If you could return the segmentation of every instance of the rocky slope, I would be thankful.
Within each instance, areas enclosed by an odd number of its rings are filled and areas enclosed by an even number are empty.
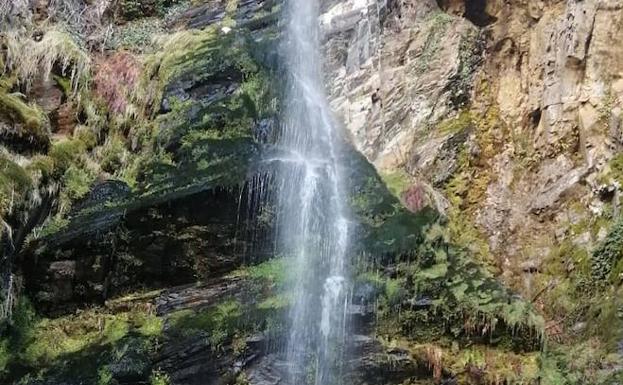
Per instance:
[[[277,183],[271,176],[272,138],[279,123],[280,2],[271,0],[147,1],[101,1],[60,0],[0,3],[0,216],[2,227],[2,337],[0,341],[0,377],[4,384],[274,384],[282,381],[283,367],[279,351],[287,321],[287,258],[274,258],[270,240],[275,208],[269,198]],[[541,1],[323,0],[321,20],[328,92],[353,150],[343,154],[352,212],[358,225],[352,263],[356,274],[351,318],[354,326],[350,357],[343,364],[349,384],[428,383],[503,384],[614,384],[622,382],[621,225],[618,220],[619,189],[623,171],[619,150],[620,83],[618,45],[623,7],[615,1]]]

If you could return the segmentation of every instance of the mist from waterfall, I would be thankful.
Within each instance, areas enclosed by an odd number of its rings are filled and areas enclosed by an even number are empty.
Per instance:
[[[283,122],[277,144],[284,154],[279,163],[278,180],[282,181],[278,191],[278,249],[281,254],[293,256],[294,262],[292,295],[291,324],[286,352],[289,385],[312,383],[319,385],[341,384],[340,370],[346,333],[346,310],[349,286],[346,258],[349,244],[349,230],[345,193],[341,185],[339,157],[342,142],[325,95],[322,73],[318,26],[319,0],[287,0],[283,49],[287,87],[285,95]]]

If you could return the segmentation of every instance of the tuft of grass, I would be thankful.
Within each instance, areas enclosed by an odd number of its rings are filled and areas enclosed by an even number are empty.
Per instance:
[[[91,60],[87,51],[76,42],[70,34],[59,28],[54,28],[47,31],[39,41],[33,40],[30,36],[12,32],[7,33],[5,37],[6,53],[6,66],[16,73],[20,82],[29,88],[33,79],[43,78],[47,79],[52,73],[55,67],[60,69],[61,75],[69,78],[73,96],[78,94],[79,88],[86,87],[90,78]]]
[[[27,194],[33,187],[33,181],[25,169],[10,159],[5,155],[0,152],[0,218],[24,201]]]

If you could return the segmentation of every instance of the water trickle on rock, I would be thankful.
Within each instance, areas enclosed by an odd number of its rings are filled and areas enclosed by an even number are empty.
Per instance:
[[[291,312],[291,324],[286,353],[288,372],[288,384],[314,383],[318,385],[329,385],[342,383],[339,367],[342,360],[346,329],[346,308],[348,300],[349,278],[346,260],[349,244],[349,226],[346,200],[340,176],[340,156],[342,141],[325,94],[321,71],[318,22],[318,1],[302,0],[289,0],[285,14],[286,28],[283,50],[287,75],[287,85],[282,129],[276,143],[284,154],[275,160],[279,165],[277,173],[282,185],[278,187],[277,203],[280,214],[278,220],[278,247],[281,254],[293,256],[295,261],[293,292],[294,301]]]

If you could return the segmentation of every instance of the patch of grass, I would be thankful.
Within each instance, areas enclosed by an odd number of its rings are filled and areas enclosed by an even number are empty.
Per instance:
[[[468,110],[463,110],[455,117],[445,120],[438,124],[436,130],[443,134],[456,134],[472,128],[474,123],[473,122],[471,112]]]
[[[404,170],[398,170],[390,173],[381,173],[381,177],[383,181],[392,194],[399,199],[401,199],[402,194],[412,185],[411,178]]]
[[[280,293],[267,298],[257,304],[257,308],[261,310],[272,310],[283,309],[289,307],[293,302],[293,297],[290,295],[284,293]]]
[[[213,349],[218,350],[229,337],[234,335],[236,330],[241,326],[241,317],[243,314],[243,307],[237,300],[231,300],[220,303],[212,308],[197,312],[190,310],[185,310],[178,312],[172,314],[167,321],[170,327],[170,331],[173,335],[182,337],[205,334],[210,342]]]
[[[292,262],[290,259],[281,257],[282,258],[274,258],[265,262],[255,265],[247,266],[243,267],[232,273],[234,276],[247,277],[252,279],[270,283],[273,286],[284,287],[288,281],[290,276],[288,273],[290,270]]]

